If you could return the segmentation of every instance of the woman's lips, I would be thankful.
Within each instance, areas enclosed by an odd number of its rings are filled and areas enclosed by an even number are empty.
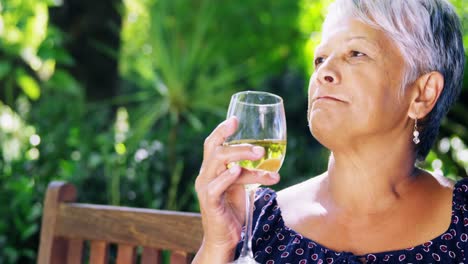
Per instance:
[[[324,95],[326,96],[319,96],[317,97],[313,100],[314,102],[322,100],[331,101],[341,102],[345,102],[345,101],[336,97],[328,95]]]

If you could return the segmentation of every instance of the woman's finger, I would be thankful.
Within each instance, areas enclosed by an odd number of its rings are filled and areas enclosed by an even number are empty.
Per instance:
[[[279,173],[275,172],[271,172],[262,170],[258,170],[242,169],[242,172],[235,182],[235,184],[239,184],[243,185],[248,184],[259,184],[267,186],[272,185],[273,185],[279,182],[280,178],[280,177]]]
[[[242,168],[237,165],[235,165],[228,170],[227,170],[222,173],[203,188],[205,195],[206,200],[209,204],[208,203],[208,207],[216,207],[220,202],[224,193],[228,190],[228,188],[234,185],[257,184],[265,185],[266,186],[273,185],[279,182],[280,178],[279,174],[275,172],[271,172],[259,170],[250,170]]]
[[[244,144],[243,145],[229,146],[219,146],[215,152],[206,160],[203,162],[207,163],[205,173],[199,175],[204,178],[208,181],[210,181],[215,178],[219,175],[226,170],[229,163],[244,160],[257,160],[263,157],[265,151],[263,147]]]
[[[208,206],[214,208],[220,204],[223,195],[230,186],[237,180],[242,170],[241,166],[235,165],[229,169],[225,171],[207,185],[205,190],[206,192],[206,201],[209,203]]]
[[[237,129],[238,123],[238,119],[235,117],[230,117],[230,118],[226,120],[219,124],[205,140],[204,145],[204,152],[205,154],[209,154],[218,146],[220,146],[225,142],[226,138],[233,134]]]

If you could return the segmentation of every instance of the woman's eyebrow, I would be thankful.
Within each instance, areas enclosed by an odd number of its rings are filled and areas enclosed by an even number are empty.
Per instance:
[[[322,47],[321,46],[317,46],[314,51],[313,53],[314,57],[318,55],[317,54],[321,51]]]
[[[353,36],[346,39],[347,43],[348,42],[355,40],[362,40],[374,47],[377,51],[380,51],[381,49],[380,45],[377,43],[364,36]]]
[[[378,52],[382,51],[382,47],[375,42],[369,39],[368,37],[358,35],[356,36],[352,36],[345,39],[345,43],[350,42],[356,40],[362,40],[368,44],[369,44],[373,51]],[[317,54],[318,53],[322,52],[323,48],[327,48],[325,47],[329,46],[323,43],[317,46],[314,51],[314,59]]]

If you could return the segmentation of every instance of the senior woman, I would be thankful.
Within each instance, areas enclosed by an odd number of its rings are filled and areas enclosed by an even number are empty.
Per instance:
[[[452,182],[416,167],[415,162],[426,157],[436,137],[441,120],[451,106],[460,90],[464,64],[464,53],[459,21],[451,5],[445,0],[337,0],[331,6],[322,29],[322,40],[315,52],[315,70],[309,82],[309,101],[307,117],[311,133],[317,140],[331,151],[327,172],[279,192],[267,188],[259,189],[255,203],[253,249],[256,260],[261,263],[435,263],[468,263],[468,181]],[[236,130],[237,120],[233,117],[220,124],[205,141],[204,160],[195,185],[200,202],[205,239],[193,263],[226,263],[234,259],[244,217],[243,183],[276,184],[279,180],[279,174],[251,171],[234,166],[227,171],[226,164],[243,159],[257,159],[262,156],[263,149],[251,146],[226,147],[222,145],[224,139]]]

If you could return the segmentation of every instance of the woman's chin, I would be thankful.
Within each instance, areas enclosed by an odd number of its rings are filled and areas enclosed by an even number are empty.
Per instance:
[[[342,126],[334,122],[326,121],[319,122],[319,120],[310,120],[309,124],[309,128],[311,133],[316,140],[328,149],[332,149],[346,141],[345,137],[347,133],[343,131]]]

